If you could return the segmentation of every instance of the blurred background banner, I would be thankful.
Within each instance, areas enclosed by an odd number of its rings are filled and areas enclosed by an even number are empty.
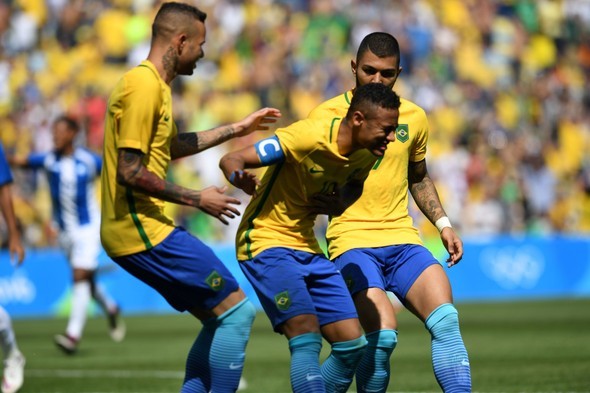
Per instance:
[[[486,301],[565,297],[590,297],[590,239],[570,236],[530,237],[501,236],[486,238],[465,238],[465,258],[458,266],[447,270],[452,284],[456,301]],[[30,250],[26,262],[22,267],[15,269],[7,263],[0,263],[0,303],[13,317],[42,317],[67,315],[70,299],[70,272],[65,257],[56,249]],[[137,280],[104,256],[99,271],[99,281],[118,299],[125,313],[166,313],[174,311],[155,291]],[[260,310],[260,304],[252,288],[242,273],[235,258],[234,245],[213,245],[213,250],[231,270],[246,293]],[[438,238],[426,243],[440,261],[444,261],[446,256]],[[8,255],[4,251],[0,253],[0,261],[7,261]]]

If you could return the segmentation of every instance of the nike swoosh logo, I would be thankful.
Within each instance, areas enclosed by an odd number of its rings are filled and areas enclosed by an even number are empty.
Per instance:
[[[382,391],[382,389],[371,389],[364,387],[363,388],[363,392],[368,393],[377,393]]]
[[[461,365],[466,366],[470,366],[470,365],[469,361],[464,359],[464,360],[461,361]]]
[[[164,120],[167,121],[170,119],[170,115],[165,115]]]
[[[229,368],[229,369],[234,370],[239,369],[243,367],[243,364],[238,364],[230,363]]]
[[[309,172],[313,174],[316,173],[321,173],[325,172],[324,170],[320,170],[315,168],[310,168]]]
[[[309,374],[309,372],[306,376],[306,380],[309,381],[315,380],[316,379],[321,378],[323,377],[319,374]]]

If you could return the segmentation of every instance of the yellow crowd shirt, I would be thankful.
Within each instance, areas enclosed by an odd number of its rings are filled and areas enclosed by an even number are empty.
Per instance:
[[[277,130],[276,134],[285,156],[284,161],[268,167],[261,178],[261,183],[257,190],[257,196],[252,199],[246,209],[237,232],[236,242],[237,258],[242,261],[251,259],[264,250],[275,247],[283,247],[318,254],[323,253],[314,234],[314,224],[316,215],[309,212],[310,197],[318,193],[330,193],[337,187],[341,187],[350,179],[364,180],[377,159],[372,153],[365,149],[358,150],[347,157],[340,155],[338,150],[337,139],[341,118],[329,118],[299,121],[288,127]]]
[[[415,104],[402,98],[395,141],[389,144],[384,156],[375,163],[365,183],[362,196],[340,216],[331,218],[327,231],[328,251],[332,259],[351,249],[380,247],[398,244],[423,244],[408,212],[408,184],[407,175],[409,162],[417,162],[425,159],[429,127],[425,111]],[[309,113],[309,118],[329,118],[345,114],[348,110],[353,91],[348,91],[321,104]]]
[[[169,86],[163,81],[153,64],[147,60],[138,66],[128,71],[116,85],[109,99],[105,124],[103,159],[103,168],[101,176],[101,216],[101,241],[108,255],[114,257],[133,254],[152,248],[167,237],[174,228],[174,220],[164,213],[165,202],[120,185],[116,182],[118,150],[124,148],[139,150],[144,154],[143,163],[148,170],[164,180],[170,159],[170,141],[178,133],[172,117],[171,90]]]

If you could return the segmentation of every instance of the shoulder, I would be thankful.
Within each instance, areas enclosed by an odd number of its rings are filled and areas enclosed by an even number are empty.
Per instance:
[[[298,121],[286,127],[278,129],[276,133],[277,136],[281,142],[281,145],[285,146],[289,149],[306,150],[311,150],[327,138],[332,120],[331,118],[310,118]]]
[[[153,94],[161,92],[160,78],[155,73],[156,71],[142,64],[141,64],[126,72],[123,77],[124,84],[126,89],[131,89],[135,91],[139,91]]]
[[[418,105],[413,102],[403,98],[401,98],[399,124],[411,124],[420,128],[428,129],[428,120],[427,115],[424,109]]]
[[[326,117],[341,116],[341,117],[345,115],[350,105],[350,101],[352,97],[352,91],[348,91],[344,93],[327,100],[320,104],[309,113],[308,118],[319,118]]]

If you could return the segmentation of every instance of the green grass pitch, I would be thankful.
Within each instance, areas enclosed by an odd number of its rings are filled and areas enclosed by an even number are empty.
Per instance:
[[[474,392],[590,392],[590,298],[492,303],[458,303],[462,332],[470,357]],[[182,380],[185,357],[199,328],[199,323],[187,314],[127,316],[128,335],[125,341],[117,344],[108,338],[105,320],[97,317],[89,320],[79,352],[73,356],[64,355],[53,346],[52,335],[63,331],[66,321],[61,319],[22,319],[13,321],[19,345],[27,358],[25,382],[21,393],[143,393],[178,392]],[[430,358],[430,338],[422,323],[407,311],[399,313],[399,342],[392,358],[392,377],[388,392],[441,392],[432,373]],[[264,314],[258,314],[248,348],[244,375],[249,386],[244,393],[276,393],[289,392],[289,358],[286,338],[273,333]],[[326,357],[329,349],[325,343],[321,359]]]

